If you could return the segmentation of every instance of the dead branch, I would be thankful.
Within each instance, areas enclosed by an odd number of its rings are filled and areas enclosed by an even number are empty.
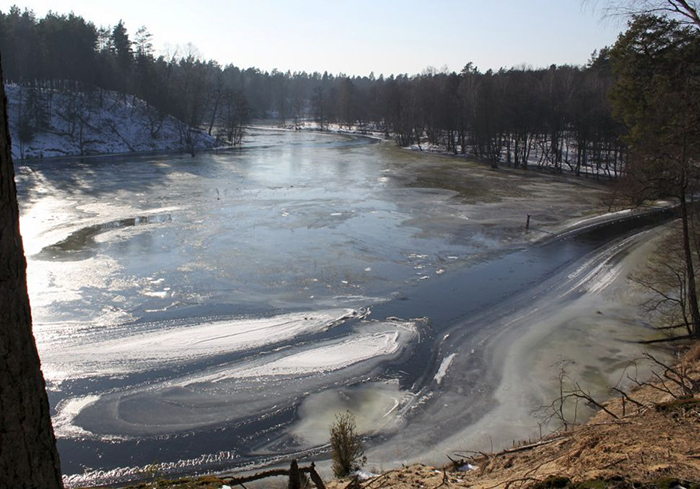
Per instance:
[[[646,407],[645,405],[638,401],[637,401],[631,397],[625,392],[623,390],[616,387],[612,387],[611,390],[616,392],[620,394],[624,400],[630,402],[638,407],[638,410],[643,408]]]
[[[485,489],[494,489],[502,485],[506,488],[510,487],[511,484],[518,482],[525,482],[529,481],[536,482],[541,482],[540,480],[535,478],[529,477],[525,477],[523,478],[511,479],[511,480],[500,482],[498,484],[484,488]]]
[[[468,453],[481,454],[485,459],[489,459],[491,457],[497,457],[534,449],[554,443],[570,437],[572,435],[568,433],[550,439],[539,441],[538,442],[514,448],[505,449],[499,452],[491,454],[486,454],[482,452],[466,451]],[[463,452],[455,452],[455,455],[464,456]],[[448,455],[448,458],[452,459]],[[471,460],[474,460],[473,456]]]
[[[602,410],[609,415],[615,419],[619,419],[619,417],[608,409],[602,404],[597,401],[591,396],[590,392],[587,392],[582,389],[578,382],[574,382],[574,390],[570,391],[570,395],[576,398],[584,399],[584,400]]]
[[[699,390],[699,382],[691,378],[688,374],[688,369],[681,364],[676,367],[671,366],[659,360],[654,356],[648,352],[643,355],[651,361],[664,369],[663,376],[665,378],[682,389],[684,396],[691,396]]]
[[[629,456],[626,456],[610,463],[600,468],[603,470],[610,468],[626,460],[629,460]]]
[[[248,476],[236,477],[227,477],[222,479],[227,485],[239,485],[245,488],[244,483],[251,482],[271,477],[277,477],[284,476],[289,477],[292,470],[288,469],[273,469],[253,474]],[[310,474],[312,480],[318,489],[325,489],[325,485],[315,469],[315,464],[312,463],[309,467],[298,467],[298,473],[306,473]]]

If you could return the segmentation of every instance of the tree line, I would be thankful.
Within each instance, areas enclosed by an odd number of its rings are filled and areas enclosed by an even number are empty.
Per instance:
[[[47,89],[79,92],[109,90],[141,98],[161,115],[170,114],[192,127],[200,128],[233,144],[241,143],[243,124],[250,118],[275,118],[282,124],[297,125],[312,118],[323,130],[333,123],[359,130],[378,130],[394,138],[399,146],[428,144],[490,162],[494,166],[506,164],[527,169],[531,165],[613,178],[621,174],[626,145],[619,138],[623,128],[613,120],[607,94],[613,80],[607,50],[595,54],[586,66],[553,66],[541,69],[524,67],[482,72],[469,62],[458,74],[428,69],[419,75],[354,76],[272,70],[266,73],[255,68],[244,69],[201,58],[193,47],[155,56],[150,32],[143,26],[131,35],[121,20],[113,27],[99,27],[77,15],[49,13],[39,20],[31,10],[22,11],[16,6],[0,16],[0,49],[4,57],[6,81],[26,86],[25,121],[28,129],[41,126],[51,102],[41,96]],[[155,117],[151,126],[156,133],[162,117]]]

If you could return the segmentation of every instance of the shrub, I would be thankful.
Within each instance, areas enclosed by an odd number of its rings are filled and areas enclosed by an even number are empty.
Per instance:
[[[366,462],[362,441],[358,433],[354,416],[349,410],[342,414],[336,414],[336,420],[330,427],[330,433],[332,453],[332,465],[333,471],[336,477],[345,477],[349,475],[351,471],[360,469]]]

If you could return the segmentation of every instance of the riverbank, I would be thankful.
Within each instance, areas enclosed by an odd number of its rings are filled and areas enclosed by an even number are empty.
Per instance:
[[[171,116],[164,114],[140,99],[111,91],[79,92],[69,92],[33,89],[9,83],[5,88],[8,100],[8,114],[12,143],[12,157],[15,162],[22,160],[37,160],[66,157],[132,155],[142,156],[175,151],[200,151],[215,148],[216,139],[204,131],[193,128]],[[51,101],[46,113],[42,115],[42,122],[35,127],[22,123],[22,116],[28,117],[22,110],[22,101],[28,98],[27,91],[32,91],[32,96]]]
[[[387,472],[364,480],[360,487],[424,488],[453,487],[493,488],[502,487],[529,487],[549,481],[551,485],[542,487],[561,487],[585,483],[587,487],[632,487],[634,482],[648,487],[696,487],[700,481],[700,394],[689,397],[670,379],[680,379],[674,373],[681,372],[687,385],[700,381],[700,344],[682,346],[683,356],[678,364],[665,366],[657,365],[655,370],[660,378],[638,387],[603,404],[603,408],[585,424],[555,433],[533,442],[529,440],[517,443],[514,447],[499,451],[453,454],[454,463],[439,468],[418,464]],[[339,489],[348,486],[348,480],[327,483],[328,489]]]
[[[618,170],[611,170],[606,168],[583,165],[579,168],[569,163],[566,159],[557,166],[548,161],[548,157],[536,147],[533,148],[532,153],[526,164],[514,165],[510,160],[504,161],[497,161],[477,160],[468,147],[453,150],[449,150],[444,146],[429,143],[426,141],[422,143],[416,143],[401,148],[405,150],[436,155],[462,160],[477,161],[494,169],[508,168],[517,170],[521,172],[528,171],[561,175],[572,175],[578,178],[599,180],[602,176],[603,180],[612,181],[618,176]],[[344,125],[336,123],[327,123],[324,127],[314,121],[303,121],[298,124],[284,125],[279,127],[288,130],[305,130],[325,132],[344,135],[359,135],[387,142],[395,142],[396,138],[391,134],[370,125],[366,126]],[[567,141],[566,146],[572,146],[571,141]]]

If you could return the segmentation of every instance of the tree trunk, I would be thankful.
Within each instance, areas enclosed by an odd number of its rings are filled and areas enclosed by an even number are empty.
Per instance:
[[[692,253],[690,242],[687,203],[686,201],[685,188],[681,192],[680,198],[681,210],[681,217],[683,233],[683,243],[688,284],[688,300],[693,327],[693,335],[700,338],[700,311],[698,307],[698,302],[696,285]]]
[[[0,483],[3,487],[32,488],[62,488],[60,465],[51,423],[49,405],[32,330],[31,316],[26,283],[26,264],[19,228],[19,215],[11,156],[7,106],[4,88],[0,81],[0,312]],[[0,80],[4,79],[0,67]]]

